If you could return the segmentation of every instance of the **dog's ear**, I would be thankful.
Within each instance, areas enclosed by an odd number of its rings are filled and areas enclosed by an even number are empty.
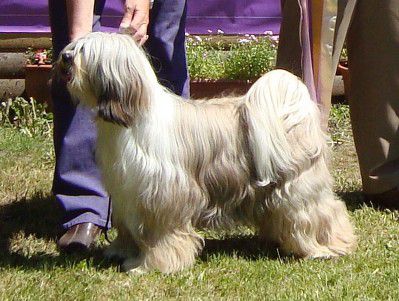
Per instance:
[[[156,77],[148,61],[144,52],[137,46],[132,38],[124,35],[95,33],[89,35],[80,50],[82,63],[80,67],[82,75],[82,82],[87,81],[88,85],[86,93],[92,92],[96,102],[94,104],[97,108],[99,117],[107,121],[126,127],[130,127],[133,123],[137,115],[146,112],[149,106],[149,99],[152,93],[150,87],[158,84]]]
[[[114,123],[125,127],[129,127],[133,122],[133,112],[129,104],[126,100],[120,100],[117,95],[111,95],[114,93],[107,93],[107,92],[99,97],[98,102],[98,116],[106,121]]]
[[[133,124],[135,116],[148,108],[148,91],[140,76],[138,75],[128,74],[130,75],[121,76],[119,80],[115,80],[115,77],[104,77],[101,86],[101,92],[98,98],[98,116],[106,121],[114,123],[125,127],[129,127]],[[108,78],[108,80],[104,80],[104,78]]]

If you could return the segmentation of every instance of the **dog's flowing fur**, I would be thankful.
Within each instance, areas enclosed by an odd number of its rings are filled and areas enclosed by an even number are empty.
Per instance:
[[[269,243],[278,244],[283,251],[301,257],[329,257],[347,254],[354,248],[355,238],[344,203],[336,199],[332,191],[332,180],[327,167],[329,152],[325,135],[321,129],[318,108],[311,100],[306,88],[300,80],[286,71],[278,70],[267,73],[256,82],[246,95],[201,101],[184,100],[168,91],[160,85],[145,54],[130,37],[118,34],[93,33],[65,47],[56,66],[55,78],[69,76],[67,86],[71,94],[82,103],[97,111],[98,117],[96,121],[98,129],[97,159],[102,171],[104,184],[112,197],[113,222],[118,231],[118,236],[107,251],[107,255],[122,257],[124,269],[143,272],[155,269],[168,273],[178,271],[193,264],[196,256],[203,246],[203,239],[194,229],[199,226],[229,227],[239,224],[255,226],[261,238]]]

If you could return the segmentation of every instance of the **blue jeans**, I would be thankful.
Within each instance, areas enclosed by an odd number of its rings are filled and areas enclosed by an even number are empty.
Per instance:
[[[53,193],[64,211],[63,227],[67,229],[76,224],[90,222],[104,228],[107,220],[109,197],[102,185],[100,172],[95,162],[94,153],[97,133],[94,122],[94,114],[86,108],[80,106],[76,107],[71,103],[70,97],[63,83],[52,82],[51,92],[54,110],[54,142],[56,161],[53,183]],[[178,0],[157,0],[150,14],[149,38],[146,44],[146,48],[151,57],[160,82],[177,94],[185,97],[189,97],[189,82],[185,51],[185,31],[186,1]],[[65,1],[55,0],[49,0],[50,20],[54,55],[55,59],[62,49],[69,43],[68,36],[68,24]],[[105,0],[96,1],[95,14],[93,22],[93,31],[99,31],[101,15]]]

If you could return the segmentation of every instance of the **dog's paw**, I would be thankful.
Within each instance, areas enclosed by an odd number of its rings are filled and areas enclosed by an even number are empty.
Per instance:
[[[142,264],[142,260],[139,258],[127,258],[123,263],[121,267],[122,271],[126,272],[133,275],[141,275],[146,273],[149,271],[148,268],[144,267]]]
[[[116,238],[104,252],[104,256],[108,259],[121,259],[123,260],[130,257],[134,257],[138,255],[138,249],[136,245],[131,243],[121,241],[123,240]]]
[[[313,253],[310,255],[306,256],[306,258],[313,259],[324,260],[328,260],[339,257],[340,255],[327,249],[325,251],[324,249],[317,252]]]
[[[148,270],[142,267],[139,267],[126,271],[129,275],[133,275],[137,276],[146,274],[147,272],[148,274]]]
[[[116,260],[125,258],[123,253],[120,249],[112,248],[110,245],[104,252],[104,256],[109,260]]]
[[[104,255],[107,259],[112,260],[119,260],[124,259],[128,257],[130,252],[125,248],[122,248],[118,243],[114,243],[114,242],[104,251]]]

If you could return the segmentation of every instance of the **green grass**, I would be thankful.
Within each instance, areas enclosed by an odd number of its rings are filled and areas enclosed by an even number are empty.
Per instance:
[[[0,300],[100,300],[155,299],[231,299],[296,300],[399,300],[399,212],[380,211],[362,204],[360,178],[350,128],[347,105],[338,105],[332,109],[331,128],[334,145],[333,173],[336,180],[335,191],[347,202],[359,239],[359,247],[353,255],[333,260],[299,260],[282,256],[274,249],[263,251],[249,229],[239,229],[233,233],[206,232],[206,247],[193,268],[174,275],[163,275],[155,271],[143,276],[133,276],[120,272],[117,265],[104,260],[101,253],[106,244],[103,236],[93,251],[85,255],[64,255],[59,253],[55,244],[61,214],[50,194],[52,172],[54,164],[51,137],[38,135],[30,137],[17,129],[0,126]]]

